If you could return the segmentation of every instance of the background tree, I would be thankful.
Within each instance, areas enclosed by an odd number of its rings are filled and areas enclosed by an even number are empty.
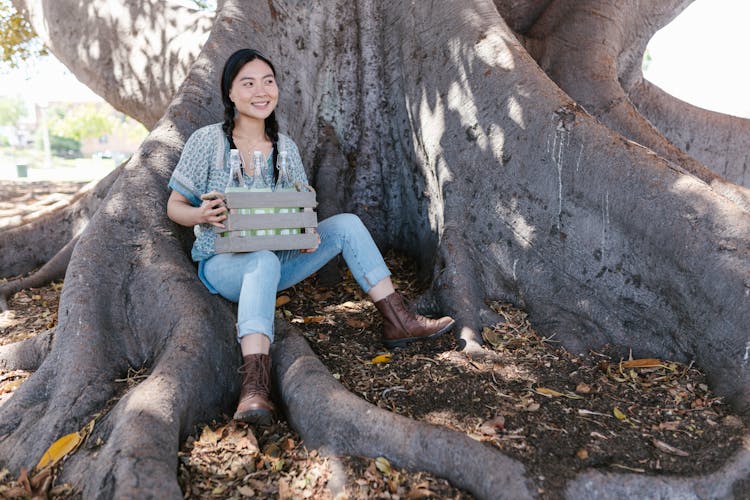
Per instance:
[[[665,111],[687,108],[666,94],[650,94],[640,72],[640,59],[648,38],[691,2],[684,0],[605,2],[597,0],[511,0],[455,2],[227,1],[221,4],[199,58],[174,59],[188,43],[178,36],[187,26],[212,24],[207,15],[165,2],[109,3],[106,11],[68,0],[18,2],[47,46],[85,82],[114,105],[153,128],[136,156],[101,184],[101,204],[72,250],[52,346],[34,375],[0,409],[0,466],[30,467],[56,437],[82,428],[98,414],[91,439],[67,461],[61,478],[82,488],[84,496],[181,496],[175,476],[178,444],[196,425],[232,408],[238,388],[234,370],[239,362],[230,307],[200,286],[186,252],[192,236],[165,218],[166,183],[187,137],[198,127],[221,119],[217,82],[224,59],[238,47],[253,46],[268,55],[280,70],[282,127],[297,141],[318,193],[322,211],[348,210],[360,214],[380,243],[417,255],[433,286],[421,303],[451,312],[459,319],[460,340],[468,353],[481,353],[481,325],[495,319],[485,300],[509,301],[526,309],[539,332],[577,351],[607,343],[640,355],[695,361],[706,371],[714,388],[746,415],[750,409],[750,372],[747,364],[750,285],[747,191],[669,139],[673,122]],[[345,396],[286,322],[279,323],[282,338],[274,351],[277,376],[290,421],[308,444],[329,446],[335,453],[383,454],[396,463],[435,471],[479,495],[532,496],[520,465],[494,452],[477,451],[468,439],[375,411],[365,411],[357,398]],[[729,143],[747,140],[748,121],[716,118],[711,137],[727,148],[698,147],[714,165],[733,164],[725,172],[738,172],[744,159]],[[46,228],[41,220],[34,228],[16,227],[0,242],[1,270],[10,276],[40,265],[41,251],[25,260],[9,258]],[[136,367],[149,375],[127,392],[115,381]],[[701,121],[717,116],[693,109],[681,123],[696,134]],[[13,351],[38,353],[39,345]]]
[[[26,107],[21,99],[17,98],[12,98],[2,97],[0,100],[0,125],[17,126],[20,119],[27,115]]]

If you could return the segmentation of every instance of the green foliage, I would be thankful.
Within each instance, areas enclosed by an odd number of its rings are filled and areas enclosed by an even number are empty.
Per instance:
[[[63,137],[52,134],[50,134],[50,150],[53,155],[64,158],[82,158],[81,147],[81,142],[68,137]],[[37,149],[42,150],[43,148],[43,141],[41,131],[39,131],[35,141]]]
[[[47,54],[46,50],[31,26],[16,10],[9,0],[0,0],[0,67],[4,66],[12,68],[18,67],[22,61],[41,55]]]
[[[15,126],[21,118],[26,115],[27,109],[24,103],[21,99],[15,98],[0,97],[0,126],[5,125]]]
[[[68,137],[80,141],[89,138],[96,138],[111,134],[116,124],[114,119],[100,107],[92,103],[79,105],[67,110],[63,108],[52,108],[48,114],[48,125],[52,134],[64,137]]]

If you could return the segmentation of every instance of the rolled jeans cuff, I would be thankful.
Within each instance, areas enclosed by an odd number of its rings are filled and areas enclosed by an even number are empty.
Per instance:
[[[381,265],[360,276],[355,276],[359,285],[364,292],[369,293],[370,289],[384,279],[392,275],[385,265]]]
[[[237,324],[237,335],[238,341],[241,341],[242,337],[251,334],[259,333],[267,336],[272,344],[274,339],[274,323],[273,316],[269,322],[267,318],[259,317],[250,318],[238,323]]]

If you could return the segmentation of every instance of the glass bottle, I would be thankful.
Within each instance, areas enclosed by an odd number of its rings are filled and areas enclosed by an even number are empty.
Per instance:
[[[257,150],[253,152],[253,170],[250,188],[251,191],[270,192],[271,188],[265,180],[265,170],[264,166],[265,160],[262,152]],[[259,229],[251,231],[253,235],[260,236],[272,235],[276,233],[276,231],[272,229]],[[273,213],[273,209],[269,208],[254,208],[249,212],[255,214],[268,214]]]
[[[275,191],[295,191],[295,187],[292,183],[289,173],[289,168],[288,151],[280,151],[278,159],[279,174],[277,182],[275,187]],[[278,231],[278,234],[282,235],[299,234],[300,230],[299,228],[283,228]],[[288,208],[279,208],[278,213],[299,213],[299,208],[290,207]]]
[[[242,160],[238,149],[230,149],[228,162],[229,166],[230,175],[225,189],[225,193],[240,191],[246,189],[246,185],[244,177],[242,173]],[[230,235],[228,231],[221,233],[222,238]],[[239,235],[241,236],[246,235],[240,230]],[[243,213],[240,209],[237,213]],[[233,209],[231,213],[235,213]]]

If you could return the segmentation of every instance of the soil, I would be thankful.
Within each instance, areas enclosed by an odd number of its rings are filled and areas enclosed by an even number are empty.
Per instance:
[[[279,295],[276,314],[296,324],[333,375],[354,394],[384,409],[463,432],[524,463],[542,499],[561,498],[565,482],[586,469],[654,475],[698,475],[718,470],[740,448],[747,425],[712,391],[698,367],[660,359],[632,359],[605,346],[578,356],[562,349],[553,339],[538,336],[524,312],[508,304],[488,303],[504,320],[484,327],[485,355],[470,357],[456,350],[456,340],[448,334],[435,341],[387,352],[377,340],[381,322],[373,305],[362,293],[344,268],[341,283],[329,288],[319,286],[315,276]],[[469,493],[452,487],[447,481],[422,472],[401,470],[391,465],[385,457],[326,457],[307,449],[283,418],[269,428],[255,429],[225,417],[196,431],[180,449],[179,481],[187,498],[239,498],[253,496],[287,498],[473,498]],[[30,337],[55,326],[61,282],[43,288],[20,291],[9,303],[12,310],[0,315],[0,345]],[[426,286],[419,281],[412,261],[402,255],[386,256],[396,287],[409,299],[416,299]],[[42,188],[34,183],[0,182],[0,201],[19,199],[26,205],[57,190],[53,182]],[[0,405],[31,373],[0,371]],[[23,484],[8,473],[0,471],[0,497],[23,493]],[[69,485],[56,485],[50,491],[53,497],[66,498],[78,496]]]

